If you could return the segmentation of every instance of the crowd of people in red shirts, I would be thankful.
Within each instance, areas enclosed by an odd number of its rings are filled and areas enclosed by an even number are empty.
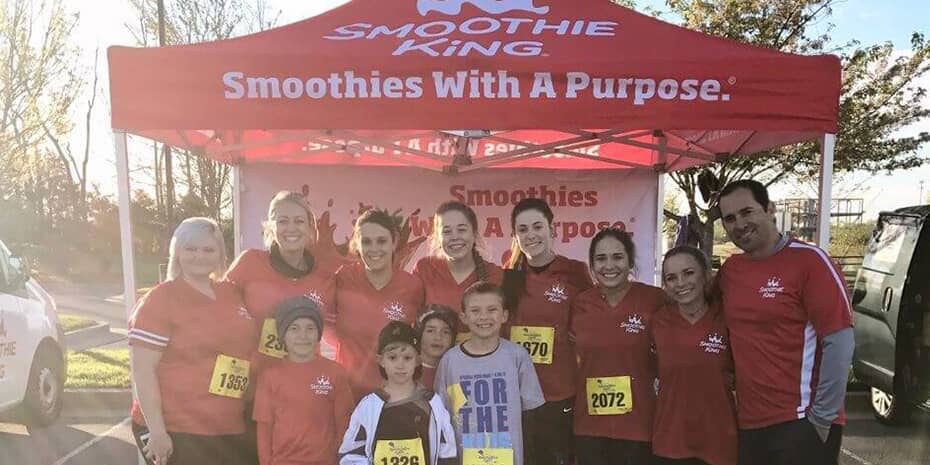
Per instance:
[[[774,207],[763,184],[746,179],[726,186],[719,194],[721,217],[729,238],[745,253],[731,256],[715,275],[703,251],[686,246],[669,249],[661,264],[661,288],[634,281],[638,252],[632,234],[613,228],[603,229],[591,239],[587,264],[560,255],[553,249],[553,212],[543,199],[528,198],[516,204],[511,213],[512,249],[503,268],[482,257],[477,214],[465,204],[447,201],[435,211],[430,253],[407,272],[396,264],[402,224],[385,210],[369,209],[355,221],[349,259],[318,243],[316,218],[302,194],[282,191],[272,199],[263,225],[265,248],[245,250],[227,269],[223,233],[213,220],[192,217],[180,223],[171,240],[167,280],[151,290],[136,306],[129,328],[134,392],[133,433],[148,464],[374,465],[569,465],[660,464],[761,465],[836,464],[841,443],[846,379],[853,348],[850,307],[842,275],[824,251],[778,232],[774,222]],[[333,347],[334,361],[319,355],[323,344]]]

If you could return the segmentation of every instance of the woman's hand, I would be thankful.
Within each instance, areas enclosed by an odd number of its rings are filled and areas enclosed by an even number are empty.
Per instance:
[[[150,431],[150,435],[143,448],[143,452],[150,461],[156,465],[166,465],[173,450],[173,443],[167,432],[160,432],[158,433]]]

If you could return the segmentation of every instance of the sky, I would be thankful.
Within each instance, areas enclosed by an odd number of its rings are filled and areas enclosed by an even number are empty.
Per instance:
[[[128,0],[69,0],[69,7],[81,15],[75,37],[77,44],[82,50],[82,61],[88,70],[92,67],[95,50],[101,53],[99,71],[101,94],[92,121],[92,140],[91,181],[99,184],[103,192],[110,193],[115,191],[115,169],[112,136],[109,126],[109,100],[107,96],[106,47],[113,45],[136,45],[126,25],[133,20],[133,13]],[[890,41],[901,52],[909,50],[911,33],[917,31],[930,34],[930,3],[926,0],[846,0],[837,3],[829,20],[834,26],[831,33],[835,43],[839,44],[854,40],[866,45]],[[834,198],[843,196],[863,198],[866,219],[875,218],[879,212],[917,203],[925,203],[930,187],[930,164],[907,171],[900,170],[889,174],[854,173],[843,176],[834,186]],[[271,11],[280,12],[278,24],[286,24],[310,17],[347,2],[344,0],[268,0]],[[805,196],[817,193],[812,186],[779,185],[773,188],[773,198],[793,197],[806,191]],[[71,143],[76,147],[83,147],[83,118],[76,115],[77,126]],[[637,0],[637,7],[649,6],[661,11],[665,9],[663,0]],[[903,130],[908,133],[930,131],[930,119]],[[930,73],[921,80],[922,87],[930,90]],[[136,177],[134,187],[145,187],[143,179]],[[926,146],[920,153],[930,159],[930,146]],[[825,22],[816,26],[824,30],[829,25]],[[76,110],[83,113],[84,109],[80,104]],[[924,104],[930,106],[930,97]]]

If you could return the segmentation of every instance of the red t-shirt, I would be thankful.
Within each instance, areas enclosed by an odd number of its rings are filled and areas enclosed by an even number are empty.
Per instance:
[[[297,363],[285,360],[270,367],[261,374],[258,382],[253,413],[253,417],[256,422],[268,425],[272,455],[269,465],[337,465],[337,449],[347,428],[354,404],[346,372],[339,364],[327,359],[319,357],[309,362]]]
[[[432,366],[421,364],[421,373],[420,384],[425,388],[430,390],[434,390],[434,382],[437,368]]]
[[[521,297],[516,312],[511,312],[502,334],[511,339],[513,326],[530,326],[554,328],[554,333],[551,363],[533,363],[547,401],[560,401],[576,395],[574,380],[577,366],[572,345],[569,337],[570,313],[570,303],[576,295],[592,286],[588,268],[584,263],[561,256],[557,256],[544,271],[538,272],[526,269],[526,293]]]
[[[257,325],[243,305],[238,290],[229,283],[213,283],[216,300],[211,299],[193,288],[180,278],[162,283],[151,290],[138,304],[129,323],[128,341],[130,345],[163,352],[156,369],[161,392],[162,412],[166,429],[172,432],[206,435],[225,435],[242,433],[245,429],[243,421],[244,400],[210,393],[211,380],[220,354],[248,361],[252,353],[252,341],[256,338]],[[139,404],[135,401],[131,411],[135,424],[145,425]]]
[[[729,328],[736,370],[739,427],[745,429],[754,429],[804,418],[814,399],[822,353],[822,337],[852,326],[850,306],[845,282],[839,270],[823,250],[792,239],[784,248],[767,258],[755,260],[743,253],[729,258],[720,270],[719,279],[726,321]],[[845,423],[845,416],[841,408],[836,424]]]
[[[659,386],[653,431],[652,448],[655,455],[668,458],[697,458],[711,465],[732,465],[736,463],[737,443],[736,410],[731,388],[733,367],[726,326],[722,312],[717,305],[711,306],[705,315],[693,325],[682,317],[676,304],[667,304],[653,316],[651,332],[658,365]]]
[[[649,332],[655,312],[664,304],[665,296],[661,289],[640,283],[634,282],[622,300],[614,307],[609,306],[600,288],[592,288],[576,296],[572,304],[572,331],[575,337],[575,348],[579,361],[574,419],[574,431],[576,435],[643,441],[651,441],[656,394],[655,389],[656,369],[649,336]],[[588,392],[589,377],[593,380],[628,376],[632,410],[617,414],[595,415],[589,413],[592,393]]]
[[[261,326],[265,319],[274,319],[275,306],[284,299],[304,294],[320,303],[324,315],[331,311],[334,299],[335,287],[334,272],[335,274],[337,261],[317,259],[311,273],[299,279],[292,279],[277,272],[272,266],[269,251],[250,249],[243,252],[234,262],[227,273],[226,279],[239,287],[242,291],[246,306]],[[257,370],[272,358],[256,352]],[[262,345],[273,343],[275,341],[261,340],[256,334],[254,348],[257,352]]]
[[[478,280],[477,272],[473,272],[462,283],[457,283],[448,268],[446,261],[440,257],[428,256],[420,259],[416,264],[412,273],[421,280],[424,286],[425,294],[425,304],[440,304],[448,306],[457,313],[461,311],[461,300],[463,292]],[[486,281],[500,284],[502,276],[502,271],[500,267],[485,260],[484,265],[487,276]]]
[[[337,274],[334,325],[339,344],[337,359],[348,371],[356,398],[360,398],[383,384],[376,360],[378,336],[383,327],[391,320],[402,321],[411,325],[415,324],[417,313],[423,306],[423,286],[419,279],[402,270],[394,270],[392,278],[384,288],[376,290],[368,280],[362,263],[343,266]]]

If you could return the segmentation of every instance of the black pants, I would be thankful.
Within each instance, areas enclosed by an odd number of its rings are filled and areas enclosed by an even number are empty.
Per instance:
[[[252,417],[254,405],[253,401],[246,401],[244,411],[244,420],[246,428],[246,432],[239,436],[239,448],[241,452],[241,456],[238,463],[240,465],[259,465],[257,442],[257,424]]]
[[[650,442],[646,442],[586,436],[575,436],[575,446],[577,465],[650,465],[653,459]]]
[[[653,465],[710,465],[700,459],[692,458],[674,459],[670,458],[660,457],[656,456],[653,460]]]
[[[574,462],[573,443],[573,409],[575,401],[574,397],[559,401],[547,402],[536,409],[526,412],[523,417],[524,433],[524,463],[528,465],[570,465]]]
[[[758,429],[738,431],[738,465],[837,465],[842,435],[842,426],[834,424],[831,428],[826,442],[822,442],[813,425],[805,418]]]
[[[246,465],[250,462],[243,461],[242,441],[241,435],[208,436],[182,433],[168,432],[173,444],[173,451],[166,465]],[[141,437],[149,432],[147,428],[133,423],[132,430],[137,446],[141,453],[144,443]],[[145,462],[149,465],[154,465],[147,457]]]

